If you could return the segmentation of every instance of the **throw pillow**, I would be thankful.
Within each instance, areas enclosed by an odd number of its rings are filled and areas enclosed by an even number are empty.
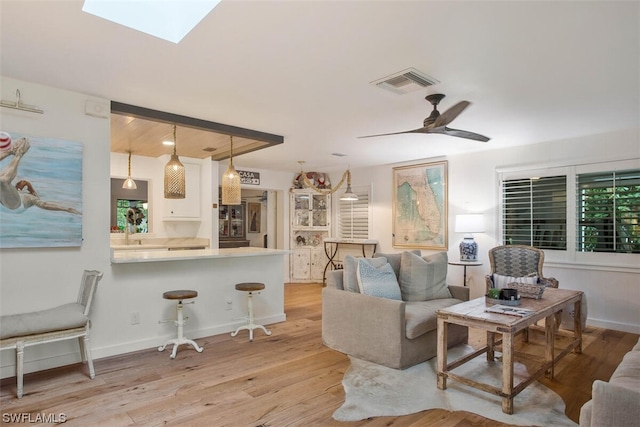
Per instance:
[[[401,259],[400,274],[400,287],[403,301],[423,301],[446,298],[453,298],[446,283],[447,270],[448,266],[448,257],[446,252],[441,252],[428,256],[422,257],[410,252],[404,252]]]
[[[532,285],[538,283],[538,277],[537,275],[521,277],[515,277],[499,275],[494,273],[493,276],[493,287],[500,289],[508,287],[509,283],[515,282]]]
[[[372,265],[363,258],[358,260],[357,269],[357,282],[360,289],[360,293],[373,296],[392,299],[401,300],[401,294],[395,274],[390,264],[386,263],[382,266],[377,268]]]
[[[346,255],[343,262],[343,288],[348,291],[359,293],[360,291],[357,280],[357,272],[358,260],[363,260],[375,267],[380,267],[387,263],[387,258],[357,258],[350,255]]]
[[[400,277],[400,273],[401,259],[402,253],[394,253],[390,254],[384,253],[375,253],[373,257],[375,258],[380,257],[386,258],[389,263],[392,267],[395,273],[398,278]],[[417,248],[416,250],[408,251],[419,256],[421,255],[421,251]]]

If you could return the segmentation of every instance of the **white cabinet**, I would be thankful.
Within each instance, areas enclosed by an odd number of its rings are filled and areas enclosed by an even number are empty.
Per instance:
[[[293,251],[291,258],[291,280],[304,283],[322,282],[324,270],[328,260],[324,251],[323,241],[330,236],[331,200],[330,195],[324,195],[309,189],[297,189],[291,191],[290,205],[291,209],[290,214],[291,223],[290,234],[290,246]]]
[[[297,248],[293,250],[292,261],[292,275],[291,279],[296,282],[322,282],[324,269],[327,263],[327,259],[323,249],[317,248]]]
[[[186,190],[184,199],[163,199],[164,205],[164,220],[173,220],[177,221],[184,220],[201,220],[201,213],[200,168],[200,164],[182,161],[185,167]]]

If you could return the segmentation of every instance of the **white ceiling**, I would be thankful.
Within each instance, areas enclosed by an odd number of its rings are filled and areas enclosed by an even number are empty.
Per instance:
[[[1,30],[1,75],[102,97],[119,102],[284,136],[284,144],[234,158],[237,167],[299,171],[298,160],[305,160],[305,170],[327,171],[391,163],[465,152],[564,139],[640,127],[640,2],[588,1],[468,1],[246,1],[224,0],[177,45],[81,12],[82,0],[48,1],[0,0]],[[491,136],[488,144],[440,135],[402,135],[358,140],[358,136],[420,128],[431,107],[423,98],[430,93],[447,94],[439,108],[441,112],[463,99],[473,104],[449,126]],[[397,95],[369,84],[373,81],[411,66],[439,80],[440,84],[410,94]],[[28,93],[22,93],[23,102],[29,103]],[[335,151],[348,156],[335,158]]]

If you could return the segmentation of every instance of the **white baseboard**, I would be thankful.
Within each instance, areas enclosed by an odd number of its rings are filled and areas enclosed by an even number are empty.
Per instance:
[[[587,325],[605,329],[615,330],[629,333],[640,334],[640,325],[607,321],[606,320],[596,319],[589,317],[587,321]]]

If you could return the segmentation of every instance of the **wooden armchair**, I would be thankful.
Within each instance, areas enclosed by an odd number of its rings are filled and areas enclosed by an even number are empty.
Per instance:
[[[76,338],[78,339],[82,361],[88,363],[90,379],[95,378],[95,373],[89,343],[90,322],[89,315],[96,288],[103,275],[101,272],[84,270],[78,297],[76,302],[41,311],[1,316],[0,321],[0,349],[16,348],[16,356],[17,397],[21,398],[23,394],[23,376],[24,372],[23,361],[25,347],[40,344]]]
[[[529,246],[519,245],[506,245],[495,247],[489,250],[489,257],[491,273],[485,277],[487,290],[494,286],[493,275],[496,274],[503,276],[518,277],[523,277],[537,275],[539,284],[549,287],[558,288],[559,284],[558,280],[554,278],[545,278],[543,274],[544,252],[537,248]]]

